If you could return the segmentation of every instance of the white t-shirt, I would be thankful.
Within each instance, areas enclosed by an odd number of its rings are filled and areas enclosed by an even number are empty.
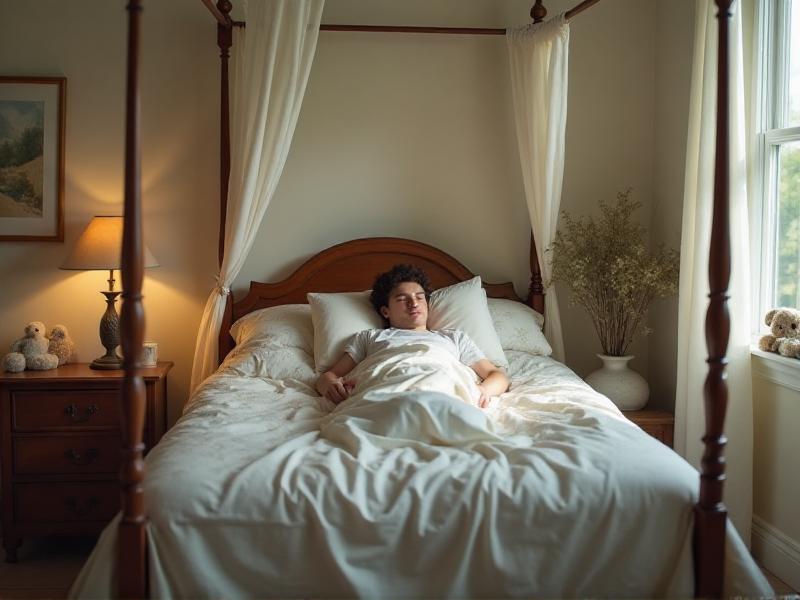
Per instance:
[[[446,350],[462,363],[469,366],[485,358],[484,354],[466,334],[460,330],[450,329],[432,331],[428,330],[422,331],[394,328],[390,327],[385,329],[375,329],[365,330],[354,334],[345,346],[344,351],[357,363],[375,352],[408,344],[423,342]]]

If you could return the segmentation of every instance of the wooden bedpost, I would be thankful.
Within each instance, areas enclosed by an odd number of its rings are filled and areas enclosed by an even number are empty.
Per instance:
[[[229,52],[232,45],[232,28],[229,15],[232,9],[232,4],[230,0],[218,0],[217,7],[229,24],[217,23],[217,42],[220,49],[221,68],[220,77],[220,216],[218,256],[220,267],[223,260],[228,188],[230,172],[230,121],[229,98]]]
[[[527,300],[528,305],[538,312],[543,315],[545,298],[540,266],[537,255],[535,240],[531,231],[529,265],[530,263],[531,278]]]
[[[229,92],[229,52],[232,45],[232,36],[233,26],[229,15],[232,9],[232,2],[228,0],[218,0],[217,7],[225,19],[225,23],[217,23],[217,40],[220,50],[221,66],[220,89],[220,206],[218,260],[221,269],[224,256],[224,250],[227,206],[230,172],[230,115]],[[232,322],[233,301],[232,294],[227,295],[226,306],[220,330],[218,347],[226,346],[230,350],[234,345],[229,333]],[[219,364],[226,356],[220,352],[218,359]]]
[[[718,52],[716,146],[713,213],[709,262],[709,303],[705,326],[709,368],[704,388],[706,427],[703,439],[705,446],[701,468],[700,496],[695,508],[694,557],[696,582],[695,596],[706,598],[720,598],[723,592],[725,541],[727,511],[723,501],[723,491],[725,463],[722,455],[726,441],[723,430],[728,398],[725,368],[727,364],[726,354],[730,328],[730,319],[727,304],[731,266],[729,220],[729,151],[728,147],[729,77],[728,36],[731,0],[716,0],[718,11],[719,42]]]
[[[122,519],[119,525],[119,537],[117,551],[118,593],[123,598],[143,598],[147,595],[146,524],[142,484],[144,477],[143,452],[143,433],[145,414],[145,386],[140,373],[144,326],[144,316],[141,291],[143,276],[143,249],[141,229],[140,184],[140,150],[138,58],[139,54],[141,5],[140,0],[130,0],[127,8],[129,16],[129,28],[127,54],[126,123],[125,144],[124,216],[121,269],[122,282],[121,335],[124,376],[122,387],[122,445],[121,488]]]

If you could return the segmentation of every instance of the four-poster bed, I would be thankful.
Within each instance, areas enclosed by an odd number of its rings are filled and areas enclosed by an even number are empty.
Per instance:
[[[125,225],[123,245],[123,286],[122,331],[125,377],[123,392],[123,419],[122,516],[119,522],[116,571],[119,594],[124,597],[146,597],[148,593],[147,519],[143,489],[142,431],[144,398],[139,359],[142,345],[143,315],[141,302],[142,258],[139,174],[138,46],[141,0],[129,0],[129,14],[125,194]],[[707,422],[699,498],[694,510],[694,542],[695,594],[702,597],[718,597],[722,595],[726,523],[726,511],[721,499],[725,465],[721,455],[725,441],[723,430],[726,403],[725,358],[729,321],[725,304],[730,267],[727,219],[727,25],[731,0],[717,0],[720,12],[720,44],[716,178],[710,267],[711,297],[706,329],[709,352],[709,374],[704,391]],[[229,332],[233,321],[256,309],[295,302],[304,303],[306,291],[349,291],[363,289],[377,270],[397,262],[415,260],[430,270],[437,285],[447,285],[467,279],[473,275],[455,259],[429,246],[404,240],[372,239],[343,244],[312,258],[290,278],[277,284],[253,284],[247,297],[236,304],[229,298],[219,344],[221,360],[234,344]],[[230,20],[231,4],[228,0],[202,0],[218,21],[218,40],[222,57],[220,262],[222,258],[230,161],[228,82],[228,56],[234,26],[244,25]],[[344,31],[401,31],[423,33],[504,34],[506,30],[412,27],[369,27],[339,25],[322,28]],[[528,304],[541,311],[544,298],[533,238],[531,242],[532,284]],[[487,286],[487,295],[514,298],[513,288],[506,286]],[[570,18],[599,0],[585,0],[566,14]],[[540,0],[531,11],[537,22],[544,17]]]

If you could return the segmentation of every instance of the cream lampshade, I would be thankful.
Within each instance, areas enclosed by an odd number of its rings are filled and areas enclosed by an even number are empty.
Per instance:
[[[106,350],[106,354],[102,357],[95,359],[90,366],[95,369],[121,369],[121,359],[115,351],[120,342],[120,332],[119,317],[115,308],[116,299],[120,292],[114,290],[114,269],[120,269],[123,225],[123,216],[95,216],[78,239],[71,253],[59,268],[69,270],[109,270],[109,290],[100,292],[106,297],[107,308],[101,319],[99,331],[102,344]],[[148,248],[144,246],[144,266],[147,268],[160,266]]]

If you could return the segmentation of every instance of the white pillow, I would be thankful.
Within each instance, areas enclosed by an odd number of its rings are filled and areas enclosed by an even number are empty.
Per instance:
[[[238,376],[271,378],[277,380],[285,380],[289,379],[298,380],[312,387],[317,376],[314,370],[313,358],[310,354],[299,348],[293,347],[282,347],[250,345],[236,349],[230,353],[223,363],[220,368]]]
[[[230,332],[236,343],[237,347],[247,344],[268,344],[281,347],[290,347],[299,348],[311,354],[313,350],[314,332],[311,315],[311,311],[308,305],[300,304],[291,304],[271,307],[251,312],[237,320],[231,327]]]
[[[221,369],[228,370],[240,376],[265,377],[276,379],[296,379],[312,385],[315,377],[312,358],[313,346],[313,327],[309,305],[295,304],[271,307],[251,312],[235,322],[231,328],[231,334],[236,341],[236,346],[221,365]]]
[[[324,372],[331,368],[342,354],[346,343],[355,333],[368,329],[379,329],[383,327],[382,319],[371,305],[369,298],[371,291],[340,293],[307,293],[313,325],[314,342],[313,347],[314,359],[317,372]]]
[[[496,331],[504,350],[522,351],[537,355],[548,356],[552,354],[552,349],[541,331],[544,317],[523,303],[511,300],[504,299],[488,298],[488,308]]]
[[[466,333],[484,353],[487,359],[499,367],[508,368],[508,363],[501,344],[492,322],[488,307],[486,294],[481,285],[480,276],[475,278],[437,290],[432,294],[429,304],[429,314],[428,325],[429,329],[459,329]]]

